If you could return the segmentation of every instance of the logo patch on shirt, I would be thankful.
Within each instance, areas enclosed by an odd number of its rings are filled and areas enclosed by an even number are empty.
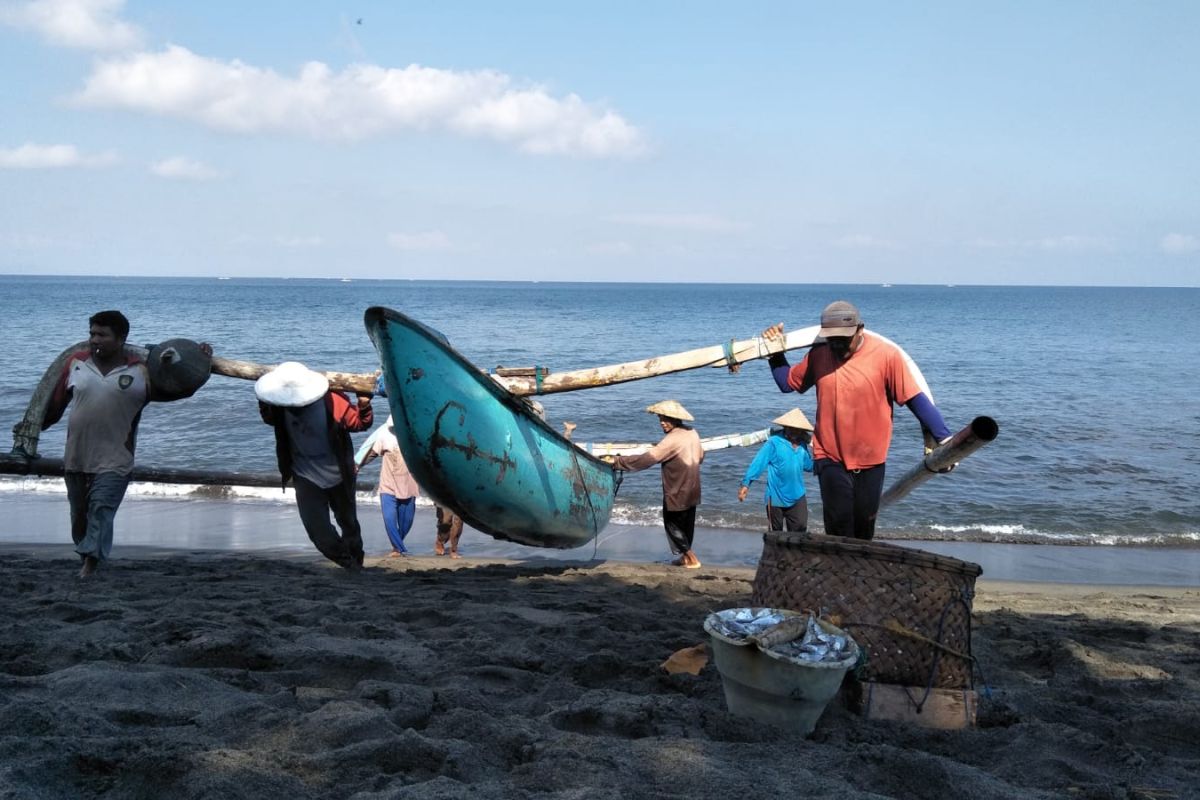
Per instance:
[[[128,388],[133,382],[133,376],[129,375],[123,375],[119,377],[118,382],[120,389],[124,390]]]

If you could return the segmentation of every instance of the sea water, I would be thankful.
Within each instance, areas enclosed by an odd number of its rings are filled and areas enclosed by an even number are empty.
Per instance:
[[[108,308],[120,309],[132,320],[130,343],[151,344],[176,336],[208,341],[219,356],[268,363],[298,359],[314,369],[369,373],[379,365],[361,318],[372,304],[393,307],[441,331],[458,350],[481,368],[537,365],[561,371],[641,359],[754,336],[776,321],[794,329],[815,324],[825,303],[844,298],[857,304],[868,327],[899,343],[919,364],[952,431],[981,414],[998,420],[1000,436],[948,474],[930,480],[879,514],[878,536],[904,540],[1200,547],[1200,290],[1147,288],[450,282],[361,280],[51,277],[0,276],[0,309],[6,347],[0,349],[0,418],[7,429],[18,422],[42,372],[65,347],[86,338],[89,314]],[[714,368],[542,398],[552,426],[574,421],[576,441],[656,441],[662,434],[647,404],[675,397],[693,413],[700,436],[754,431],[794,406],[814,417],[816,396],[779,393],[764,362],[750,362],[736,374]],[[275,472],[272,430],[259,420],[252,383],[215,375],[193,399],[150,405],[143,414],[136,460],[144,466]],[[704,464],[700,526],[751,532],[765,528],[761,479],[743,504],[736,500],[741,477],[754,454],[754,447],[710,452]],[[657,469],[625,476],[612,518],[616,524],[658,526],[661,512],[661,488]],[[278,489],[238,489],[222,494],[187,486],[134,485],[129,496],[173,497],[188,503],[282,503]],[[887,486],[922,458],[921,431],[908,409],[896,408]],[[61,479],[0,478],[0,502],[62,491]],[[40,454],[62,456],[65,423],[42,433]],[[821,531],[819,490],[809,479],[810,529]],[[375,399],[378,419],[386,419],[386,400]]]

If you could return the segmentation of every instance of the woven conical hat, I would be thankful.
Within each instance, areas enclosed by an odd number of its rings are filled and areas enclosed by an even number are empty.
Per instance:
[[[771,421],[781,426],[795,428],[808,431],[813,431],[814,427],[800,408],[795,408],[783,415]]]
[[[646,412],[684,421],[694,421],[694,417],[676,400],[671,399],[658,402],[647,407]]]

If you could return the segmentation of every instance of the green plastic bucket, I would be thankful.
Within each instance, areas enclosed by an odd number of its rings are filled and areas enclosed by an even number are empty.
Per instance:
[[[845,675],[858,661],[859,647],[844,631],[822,620],[816,621],[826,633],[847,637],[845,656],[835,661],[812,661],[762,648],[753,642],[726,635],[720,628],[720,614],[741,610],[730,609],[710,614],[703,625],[710,636],[715,665],[721,675],[727,709],[733,714],[797,731],[805,735],[810,734],[830,700],[837,694]],[[752,612],[768,611],[781,616],[798,616],[796,611],[752,608]]]

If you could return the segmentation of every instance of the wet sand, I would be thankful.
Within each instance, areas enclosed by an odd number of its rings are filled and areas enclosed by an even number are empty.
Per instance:
[[[78,563],[66,545],[2,545],[0,554],[0,798],[378,798],[393,797],[470,798],[812,797],[1131,798],[1195,797],[1200,774],[1200,589],[979,583],[972,643],[990,694],[981,700],[979,727],[954,733],[860,718],[834,703],[809,739],[731,716],[725,709],[719,677],[711,663],[697,675],[668,675],[659,666],[674,651],[703,642],[706,613],[747,603],[753,569],[707,567],[698,571],[604,560],[508,563],[479,558],[368,559],[368,569],[354,576],[295,548],[219,554],[127,546],[89,582],[73,578]]]
[[[118,515],[113,557],[121,558],[124,547],[149,546],[199,551],[290,552],[310,556],[313,552],[293,505],[255,501],[230,501],[163,499],[131,497],[125,500]],[[1125,585],[1200,586],[1200,549],[949,542],[899,541],[893,543],[922,549],[981,564],[985,578],[1000,580]],[[571,550],[548,550],[511,544],[467,528],[460,543],[463,554],[483,558],[579,561],[595,559],[664,564],[670,556],[661,526],[628,525],[613,523],[589,545]],[[5,511],[0,517],[0,543],[60,544],[69,540],[69,524],[65,494],[30,495],[0,494]],[[761,532],[700,528],[696,532],[696,551],[706,566],[755,567],[762,552]],[[367,555],[384,555],[390,550],[377,505],[369,500],[359,502],[359,516]],[[420,505],[407,544],[417,554],[432,554],[435,526],[432,508]]]

